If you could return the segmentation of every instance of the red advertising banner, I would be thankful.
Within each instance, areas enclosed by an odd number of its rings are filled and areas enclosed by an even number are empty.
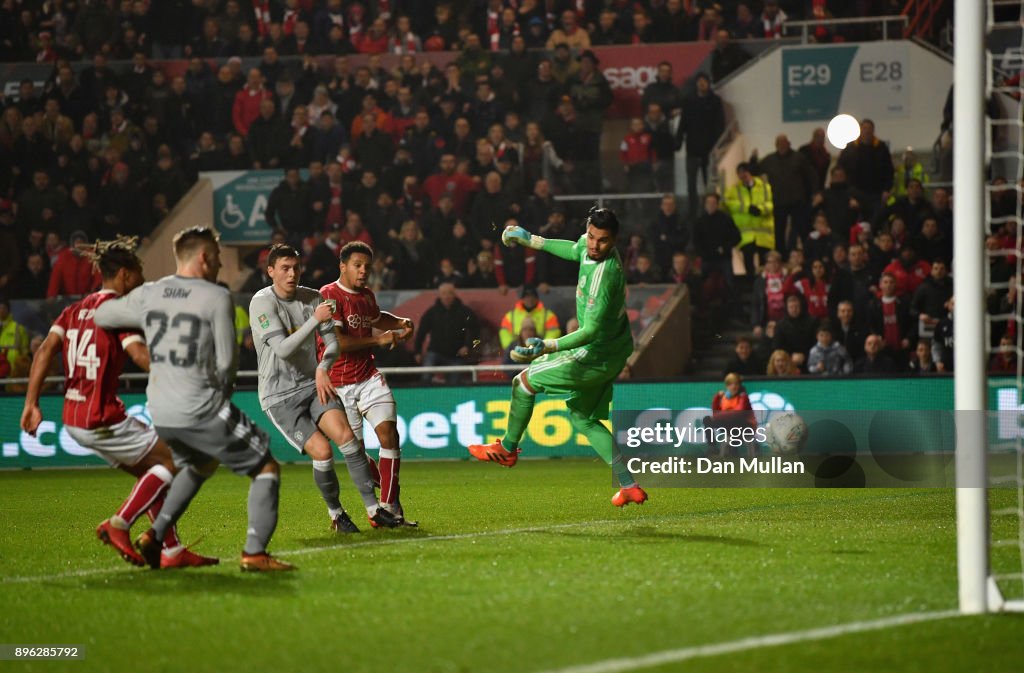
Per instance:
[[[714,48],[713,42],[698,42],[628,46],[598,47],[593,50],[600,62],[598,66],[610,83],[614,96],[614,101],[607,115],[610,119],[641,116],[640,102],[644,88],[656,79],[658,62],[667,61],[673,65],[674,84],[680,85],[694,75]]]

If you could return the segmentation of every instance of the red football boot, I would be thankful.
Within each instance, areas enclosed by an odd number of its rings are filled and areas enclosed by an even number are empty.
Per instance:
[[[128,530],[123,530],[112,526],[109,519],[101,523],[96,530],[97,537],[105,544],[112,546],[124,560],[136,566],[144,566],[146,563],[142,556],[137,553],[133,547]]]
[[[648,500],[648,495],[639,485],[635,485],[627,488],[621,488],[611,499],[612,504],[617,507],[623,507],[630,503],[634,503],[641,505]]]
[[[207,557],[195,553],[186,547],[176,554],[172,556],[164,552],[161,554],[160,569],[168,569],[190,567],[199,567],[219,564],[219,559],[214,557]]]
[[[470,445],[468,448],[469,453],[478,460],[485,461],[495,462],[503,466],[511,468],[516,464],[521,451],[518,447],[515,451],[509,451],[504,448],[500,440],[497,440],[491,444],[481,445]]]

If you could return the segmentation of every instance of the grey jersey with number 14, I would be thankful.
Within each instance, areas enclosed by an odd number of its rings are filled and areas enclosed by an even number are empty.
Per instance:
[[[315,375],[318,364],[317,341],[313,332],[284,357],[279,352],[278,344],[296,332],[312,318],[315,309],[324,301],[319,292],[308,287],[298,286],[293,299],[288,300],[278,297],[271,286],[259,290],[253,297],[249,305],[250,324],[258,359],[258,393],[261,406],[264,410],[298,393],[315,388]],[[331,320],[317,325],[315,329],[326,342],[336,341]]]
[[[154,425],[165,427],[190,427],[218,412],[229,399],[234,380],[237,357],[234,323],[234,307],[229,290],[202,279],[168,275],[157,281],[144,284],[124,297],[104,303],[95,314],[95,324],[105,328],[127,327],[143,330],[150,353],[150,369],[147,397]]]

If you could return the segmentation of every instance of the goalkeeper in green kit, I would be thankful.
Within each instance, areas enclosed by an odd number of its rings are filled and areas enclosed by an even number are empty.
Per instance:
[[[625,306],[625,276],[620,255],[614,246],[620,226],[616,216],[610,209],[594,207],[588,214],[585,234],[576,241],[543,239],[518,226],[508,226],[501,235],[505,246],[520,244],[581,264],[576,292],[578,330],[557,339],[532,338],[512,351],[512,358],[519,362],[529,362],[530,366],[514,378],[510,411],[505,438],[492,444],[468,446],[468,451],[477,459],[511,467],[516,464],[520,452],[519,443],[529,423],[537,392],[566,395],[572,424],[587,438],[594,449],[612,469],[622,488],[612,498],[613,505],[621,507],[631,503],[643,504],[648,495],[638,486],[625,465],[611,432],[600,422],[608,418],[613,384],[634,349]]]

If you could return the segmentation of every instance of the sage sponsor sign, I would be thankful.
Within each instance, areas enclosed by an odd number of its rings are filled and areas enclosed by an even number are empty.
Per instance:
[[[656,80],[658,63],[665,61],[673,65],[673,83],[680,85],[690,79],[713,50],[712,42],[697,42],[666,45],[645,45],[641,48],[625,46],[595,47],[593,50],[600,61],[599,67],[606,78],[614,95],[614,100],[607,113],[608,118],[624,118],[643,115],[641,108],[641,99],[645,88]]]

